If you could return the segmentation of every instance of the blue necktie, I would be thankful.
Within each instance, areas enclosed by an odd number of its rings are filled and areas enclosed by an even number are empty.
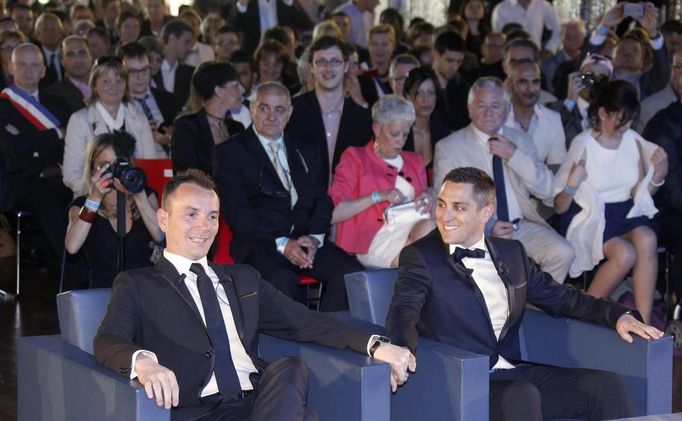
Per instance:
[[[506,189],[504,175],[504,169],[502,160],[498,155],[493,155],[492,161],[493,173],[493,177],[496,188],[497,214],[497,219],[503,221],[509,221],[509,214],[506,193]]]
[[[235,395],[241,393],[241,388],[231,355],[228,337],[224,320],[220,308],[216,291],[211,280],[204,270],[203,265],[194,262],[189,270],[197,275],[197,284],[203,308],[208,332],[214,348],[214,372],[220,393],[224,396]]]

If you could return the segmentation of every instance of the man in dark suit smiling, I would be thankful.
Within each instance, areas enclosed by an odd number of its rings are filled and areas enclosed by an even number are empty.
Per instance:
[[[469,167],[459,167],[445,176],[439,195],[436,213],[437,230],[404,249],[400,257],[400,272],[387,320],[387,332],[394,343],[416,350],[419,336],[450,344],[490,357],[490,419],[537,421],[547,418],[611,419],[630,416],[631,410],[623,380],[615,374],[596,370],[572,369],[533,365],[520,361],[519,328],[527,301],[554,316],[566,316],[614,327],[625,341],[632,342],[630,332],[646,338],[659,339],[663,333],[636,320],[641,316],[622,306],[588,296],[569,285],[559,284],[529,259],[519,241],[484,237],[484,227],[494,210],[495,187],[491,178],[483,171]]]
[[[164,189],[162,208],[157,211],[158,226],[165,232],[167,246],[155,267],[122,272],[115,281],[108,309],[93,343],[95,357],[98,362],[132,379],[138,377],[150,399],[154,398],[159,406],[172,407],[171,420],[230,420],[297,421],[318,419],[306,409],[308,371],[305,364],[296,358],[286,357],[269,364],[257,358],[259,332],[283,338],[354,350],[391,364],[393,389],[407,380],[407,368],[414,369],[414,358],[407,349],[384,343],[385,338],[352,328],[292,301],[262,280],[254,268],[244,265],[220,266],[208,263],[206,255],[218,231],[219,201],[212,180],[199,170],[189,170],[174,177]]]

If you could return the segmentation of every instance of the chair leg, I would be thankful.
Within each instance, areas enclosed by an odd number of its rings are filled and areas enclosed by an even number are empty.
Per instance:
[[[21,219],[23,215],[23,211],[17,211],[16,216],[17,216],[16,243],[16,295],[18,296],[20,293],[20,286],[21,272],[20,266],[21,234]]]

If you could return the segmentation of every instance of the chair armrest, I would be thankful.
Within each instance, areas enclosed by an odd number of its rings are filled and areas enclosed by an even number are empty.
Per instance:
[[[295,356],[305,361],[310,370],[308,401],[309,406],[317,411],[320,419],[334,421],[356,420],[361,421],[390,421],[390,368],[387,364],[375,362],[367,356],[354,352],[335,349],[313,344],[289,341],[262,334],[259,339],[259,356],[269,362],[285,356]]]
[[[19,339],[17,352],[18,416],[19,421],[74,421],[83,420],[114,421],[125,420],[170,421],[170,411],[156,405],[155,401],[148,399],[139,382],[129,380],[117,373],[96,363],[93,356],[63,341],[59,335],[24,337]]]
[[[489,356],[477,354],[449,345],[421,338],[416,354],[417,370],[397,392],[391,396],[391,421],[412,421],[418,419],[444,419],[462,421],[488,419],[489,407]],[[384,334],[384,328],[349,316],[346,312],[329,313],[346,324],[378,334]]]
[[[672,337],[667,336],[659,340],[648,341],[634,335],[634,340],[632,344],[625,343],[614,329],[565,318],[554,318],[538,311],[526,309],[520,336],[522,359],[532,362],[565,367],[574,367],[598,369],[610,371],[620,374],[628,385],[633,406],[637,415],[669,413],[672,405]]]
[[[421,419],[466,421],[471,420],[487,420],[489,411],[489,357],[477,354],[435,341],[420,339],[416,354],[417,370],[392,398],[391,403],[392,420],[403,420],[407,421]]]

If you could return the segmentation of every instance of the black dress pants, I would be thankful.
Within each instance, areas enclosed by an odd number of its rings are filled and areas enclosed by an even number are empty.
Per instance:
[[[275,250],[264,250],[254,249],[247,257],[245,263],[249,264],[258,270],[263,278],[285,294],[296,301],[304,302],[304,290],[299,283],[299,275],[305,275],[313,277],[324,283],[324,293],[321,305],[321,311],[340,311],[349,310],[344,278],[345,274],[364,270],[363,266],[353,257],[331,242],[325,241],[324,245],[316,251],[312,269],[300,269]]]
[[[618,374],[605,371],[585,369],[573,369],[535,365],[522,365],[510,370],[498,370],[490,374],[490,420],[518,421],[539,421],[549,418],[576,418],[588,420],[604,420],[629,417],[633,413],[624,381]]]
[[[318,421],[317,413],[307,407],[307,395],[309,374],[308,369],[303,361],[293,357],[285,357],[275,361],[268,365],[257,383],[254,382],[254,392],[243,398],[221,399],[219,395],[214,395],[207,399],[207,403],[195,406],[172,409],[171,416],[172,421]]]

